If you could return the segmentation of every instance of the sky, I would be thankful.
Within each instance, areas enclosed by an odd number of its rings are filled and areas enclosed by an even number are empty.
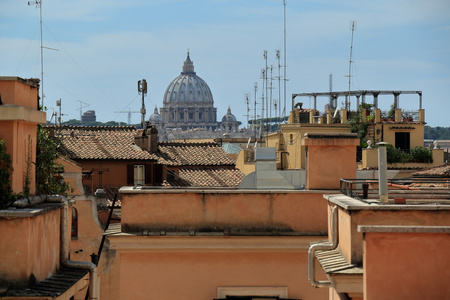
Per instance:
[[[230,109],[241,123],[247,123],[247,115],[253,116],[255,99],[254,84],[258,85],[256,96],[258,115],[263,91],[261,73],[266,64],[263,54],[267,50],[267,65],[272,67],[272,101],[284,103],[283,81],[278,81],[279,71],[284,80],[284,20],[286,24],[286,111],[291,111],[291,95],[295,93],[328,92],[331,73],[333,91],[348,91],[349,58],[352,37],[351,22],[355,21],[356,29],[353,33],[351,73],[351,90],[397,90],[422,91],[426,122],[431,126],[450,127],[450,2],[446,0],[379,0],[375,1],[349,0],[285,0],[261,0],[88,0],[70,1],[42,0],[43,74],[44,103],[48,110],[48,119],[57,99],[61,99],[62,121],[80,118],[80,112],[95,110],[98,121],[128,122],[128,111],[137,112],[141,109],[141,98],[137,90],[137,81],[145,78],[149,86],[145,101],[147,119],[156,107],[162,107],[164,93],[170,82],[180,74],[188,50],[198,76],[206,81],[213,94],[218,120]],[[24,0],[0,0],[0,76],[18,76],[24,78],[41,78],[40,41],[40,9]],[[400,108],[416,111],[419,107],[418,95],[400,95]],[[385,96],[378,98],[381,110],[388,110],[394,97]],[[131,113],[132,124],[140,122],[141,114]],[[308,98],[298,99],[308,108],[314,106]],[[328,99],[319,98],[318,109],[322,110]],[[276,56],[277,49],[281,52],[280,70]],[[246,93],[250,103],[247,110]]]

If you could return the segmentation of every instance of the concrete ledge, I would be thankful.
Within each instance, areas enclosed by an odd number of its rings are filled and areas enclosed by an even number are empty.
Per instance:
[[[46,113],[42,111],[21,106],[9,105],[2,105],[0,108],[0,121],[18,121],[16,120],[24,121],[41,124],[46,124]]]
[[[450,226],[399,226],[377,225],[360,225],[356,228],[358,232],[369,233],[367,232],[378,233],[450,233]]]
[[[0,210],[0,218],[5,218],[9,219],[18,218],[35,217],[60,208],[64,205],[57,203],[47,203],[39,205],[39,207],[27,208],[8,209]]]

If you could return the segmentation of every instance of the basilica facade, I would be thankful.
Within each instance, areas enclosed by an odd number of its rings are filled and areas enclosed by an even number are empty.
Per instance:
[[[187,57],[184,63],[181,74],[170,83],[165,92],[163,100],[163,107],[160,112],[166,129],[179,128],[182,130],[187,130],[191,128],[205,128],[209,130],[216,130],[217,126],[217,110],[214,106],[213,96],[209,87],[205,81],[200,77],[196,73],[188,52]]]
[[[238,123],[235,117],[231,113],[230,107],[222,120],[226,122],[220,127],[217,118],[217,109],[214,105],[214,101],[212,93],[206,82],[195,73],[193,63],[188,52],[187,57],[183,65],[181,74],[174,79],[168,86],[164,94],[163,101],[163,106],[158,114],[157,107],[149,119],[150,123],[156,125],[161,136],[168,140],[198,135],[212,137],[214,138],[225,133],[221,131],[237,132],[238,128]]]

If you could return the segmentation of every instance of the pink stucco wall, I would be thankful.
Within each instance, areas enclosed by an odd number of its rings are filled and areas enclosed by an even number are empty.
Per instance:
[[[204,192],[200,191],[172,192],[143,192],[134,194],[128,193],[122,194],[122,230],[127,231],[132,231],[136,229],[154,227],[171,228],[175,227],[191,229],[208,227],[217,228],[231,227],[276,228],[303,232],[308,231],[327,232],[327,204],[321,193],[300,191],[296,192],[279,192],[275,193],[259,192]]]
[[[59,266],[60,260],[60,208],[34,217],[6,218],[0,218],[0,230],[1,234],[0,251],[0,278],[19,284],[26,284],[30,277],[34,276],[38,282],[44,279],[56,271]]]
[[[409,299],[450,299],[450,286],[447,281],[450,276],[450,261],[448,257],[450,246],[450,237],[448,233],[378,233],[365,233],[364,252],[364,279],[365,299]]]

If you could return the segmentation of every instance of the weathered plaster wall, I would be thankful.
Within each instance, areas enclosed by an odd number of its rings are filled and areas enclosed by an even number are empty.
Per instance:
[[[448,249],[450,249],[450,237],[448,233],[365,233],[364,254],[364,289],[365,299],[445,299],[449,299],[450,289],[448,282],[450,275],[450,261],[448,257]]]
[[[4,218],[0,218],[0,230],[1,234],[0,253],[0,278],[22,285],[27,284],[33,277],[38,281],[42,280],[54,273],[59,266],[60,260],[60,209],[56,209],[34,217]]]
[[[307,253],[262,253],[233,251],[226,253],[201,252],[192,253],[172,252],[146,253],[121,253],[120,299],[129,299],[131,294],[133,299],[212,299],[217,298],[217,287],[240,287],[244,286],[255,287],[270,287],[279,286],[288,287],[288,294],[290,298],[296,298],[305,300],[312,299],[327,299],[328,290],[324,289],[315,289],[308,284],[307,277]]]
[[[142,230],[152,228],[183,228],[187,229],[214,228],[220,230],[228,227],[233,228],[281,229],[304,232],[308,231],[327,232],[326,201],[322,198],[322,193],[301,191],[293,193],[241,192],[226,193],[214,192],[203,193],[202,191],[192,192],[187,191],[183,193],[178,192],[122,194],[122,228],[126,231]]]

